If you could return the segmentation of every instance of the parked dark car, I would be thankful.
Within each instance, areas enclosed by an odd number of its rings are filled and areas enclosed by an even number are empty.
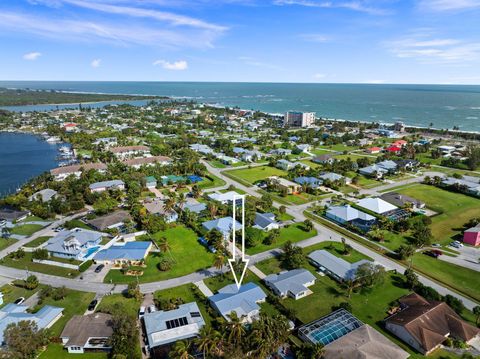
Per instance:
[[[434,249],[430,251],[438,256],[442,255],[443,253],[442,251],[437,249]]]
[[[438,258],[439,254],[436,253],[432,251],[426,251],[422,253],[424,254],[434,258]]]
[[[89,304],[88,309],[89,311],[93,311],[97,305],[98,304],[98,300],[96,299],[95,299]]]
[[[105,266],[104,264],[101,264],[95,268],[94,272],[96,273],[100,273]]]

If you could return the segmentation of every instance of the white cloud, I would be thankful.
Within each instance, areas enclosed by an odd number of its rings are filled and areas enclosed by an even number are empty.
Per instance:
[[[169,62],[164,60],[157,60],[153,62],[154,67],[155,66],[161,66],[165,69],[170,70],[185,70],[188,68],[188,64],[186,60],[181,60],[173,62]]]
[[[295,5],[309,7],[329,9],[340,8],[346,9],[359,12],[367,13],[373,15],[385,15],[390,13],[390,11],[381,8],[375,7],[370,6],[367,1],[362,0],[342,1],[309,0],[273,0],[273,4],[278,5]]]
[[[168,48],[207,48],[212,47],[212,42],[218,37],[218,33],[210,30],[188,29],[176,27],[172,28],[160,28],[149,26],[135,25],[127,26],[123,23],[99,22],[89,20],[65,19],[59,19],[52,16],[48,17],[19,14],[13,12],[1,11],[0,16],[0,29],[11,32],[27,33],[42,37],[68,41],[95,42],[99,41],[124,46],[135,44],[150,46],[158,46]]]
[[[480,8],[480,0],[420,0],[419,4],[420,8],[427,10],[438,11],[450,11],[467,10],[471,9]]]
[[[252,57],[242,56],[238,58],[238,59],[244,63],[246,65],[256,67],[260,67],[275,70],[282,70],[284,69],[280,66],[273,64],[261,61],[258,60]]]
[[[321,43],[325,43],[330,41],[331,40],[330,37],[322,34],[300,34],[299,37],[304,40],[310,42]]]
[[[400,58],[413,58],[423,63],[434,64],[463,64],[480,59],[480,42],[448,38],[433,38],[431,33],[427,33],[423,31],[397,40],[384,43],[391,53]]]
[[[37,60],[42,54],[39,52],[31,52],[23,55],[23,59],[31,61]]]
[[[93,61],[92,59],[91,66],[91,67],[96,68],[100,67],[101,65],[101,61],[103,60],[99,59],[94,59]]]
[[[314,79],[321,80],[319,79],[324,79],[327,75],[322,73],[317,73],[313,75]]]

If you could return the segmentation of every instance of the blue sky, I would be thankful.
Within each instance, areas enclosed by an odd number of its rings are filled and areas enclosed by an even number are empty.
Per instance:
[[[290,82],[418,83],[449,83],[480,84],[480,0],[1,0],[0,5],[0,80],[110,80],[143,81],[235,81]]]

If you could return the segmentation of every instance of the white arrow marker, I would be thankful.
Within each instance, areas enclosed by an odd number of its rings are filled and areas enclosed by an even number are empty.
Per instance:
[[[245,275],[249,260],[245,258],[245,195],[234,195],[233,200],[233,217],[232,228],[233,232],[232,249],[232,258],[228,260],[234,279],[238,289],[240,289],[241,284]],[[244,266],[240,278],[238,279],[234,266],[237,262],[236,257],[236,250],[237,252],[236,243],[236,203],[237,199],[241,199],[242,222],[241,233],[241,262]]]

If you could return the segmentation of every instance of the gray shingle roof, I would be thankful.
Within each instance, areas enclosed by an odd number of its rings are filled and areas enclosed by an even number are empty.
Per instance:
[[[307,256],[318,265],[325,268],[339,277],[343,279],[353,279],[359,266],[365,263],[372,263],[369,261],[364,259],[352,264],[348,262],[343,259],[336,256],[326,250],[316,250]]]
[[[250,282],[243,285],[238,289],[235,283],[220,289],[216,295],[209,297],[209,299],[213,306],[225,319],[230,320],[229,316],[234,310],[239,317],[245,316],[252,312],[260,309],[257,303],[266,299],[266,295],[262,289],[256,284]]]
[[[295,295],[299,294],[307,290],[306,284],[311,282],[315,280],[315,276],[309,271],[305,269],[297,269],[289,271],[278,274],[272,274],[264,278],[264,281],[269,285],[276,288],[282,295],[287,295],[289,292]]]

